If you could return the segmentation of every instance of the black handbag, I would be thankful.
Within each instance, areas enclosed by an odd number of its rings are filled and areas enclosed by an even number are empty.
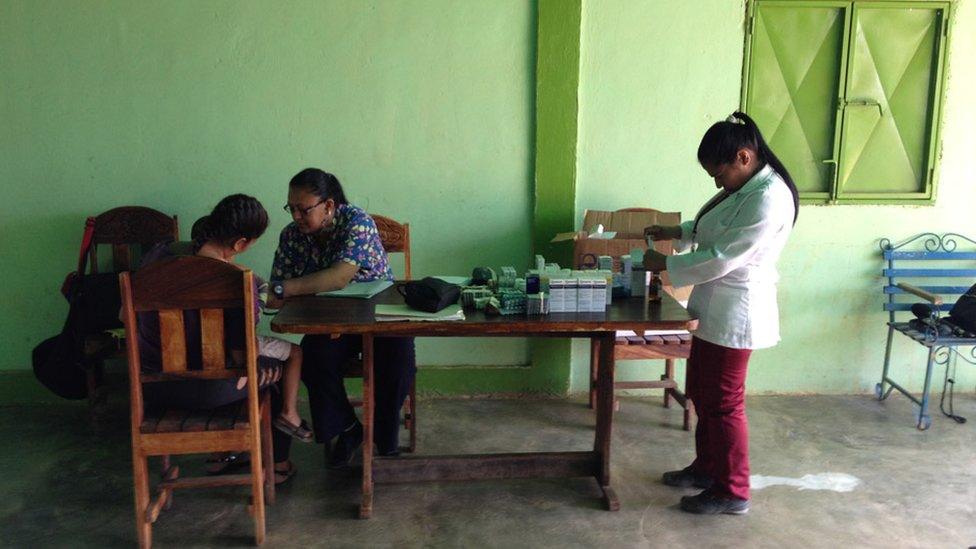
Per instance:
[[[949,317],[950,321],[967,332],[976,332],[976,285],[973,285],[966,293],[960,297],[951,309],[949,313]]]
[[[431,276],[418,281],[411,281],[397,287],[397,291],[403,295],[406,304],[412,308],[426,312],[435,313],[458,301],[460,297],[460,287]]]

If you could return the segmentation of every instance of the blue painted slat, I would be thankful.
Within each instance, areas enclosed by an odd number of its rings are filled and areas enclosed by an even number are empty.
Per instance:
[[[969,278],[976,277],[976,269],[904,269],[896,268],[894,269],[883,269],[883,276],[888,277],[965,277]]]
[[[921,286],[915,286],[930,293],[941,295],[961,295],[967,292],[970,286]],[[910,293],[894,286],[884,286],[884,294],[907,294]]]
[[[884,303],[884,311],[910,311],[913,304],[911,303]],[[948,303],[940,306],[930,305],[934,308],[936,308],[941,311],[948,311],[952,308],[953,304],[952,303]]]
[[[976,260],[976,252],[912,252],[884,251],[883,254],[885,260]]]

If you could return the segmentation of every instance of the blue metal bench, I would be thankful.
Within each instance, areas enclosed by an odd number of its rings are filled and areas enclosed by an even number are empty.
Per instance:
[[[976,334],[959,330],[949,335],[939,333],[938,326],[941,313],[949,311],[959,296],[966,293],[976,279],[976,241],[964,236],[952,233],[939,234],[922,233],[895,245],[888,239],[882,239],[880,244],[885,264],[883,275],[887,280],[884,290],[885,298],[884,310],[889,312],[888,331],[882,379],[875,387],[877,399],[884,400],[896,389],[918,405],[917,428],[924,431],[932,424],[928,409],[933,369],[936,364],[950,368],[950,362],[959,357],[971,365],[976,363]],[[888,376],[894,332],[899,332],[927,348],[927,360],[922,396],[917,398]],[[926,300],[935,312],[927,324],[913,328],[907,320],[915,317],[910,313],[913,303],[904,299],[914,297]],[[896,321],[896,312],[909,312],[903,321]],[[957,348],[971,346],[967,356]],[[957,249],[961,242],[967,251]]]

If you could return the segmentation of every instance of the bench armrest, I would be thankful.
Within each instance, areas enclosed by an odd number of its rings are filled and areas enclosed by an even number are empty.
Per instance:
[[[926,300],[935,305],[942,305],[943,301],[940,296],[933,294],[907,283],[899,282],[894,285],[908,293],[909,293]]]

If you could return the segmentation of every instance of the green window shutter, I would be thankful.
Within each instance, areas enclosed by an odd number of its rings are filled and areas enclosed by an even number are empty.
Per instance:
[[[943,51],[942,39],[947,5],[932,3],[856,2],[854,6],[850,57],[843,110],[842,143],[840,157],[840,173],[837,197],[843,199],[926,199],[932,196],[932,167],[934,163],[935,140]]]
[[[836,172],[839,92],[843,86],[850,7],[850,2],[832,2],[764,1],[754,3],[748,39],[744,96],[743,101],[744,110],[754,118],[772,149],[791,173],[803,198],[825,200],[831,196]]]

